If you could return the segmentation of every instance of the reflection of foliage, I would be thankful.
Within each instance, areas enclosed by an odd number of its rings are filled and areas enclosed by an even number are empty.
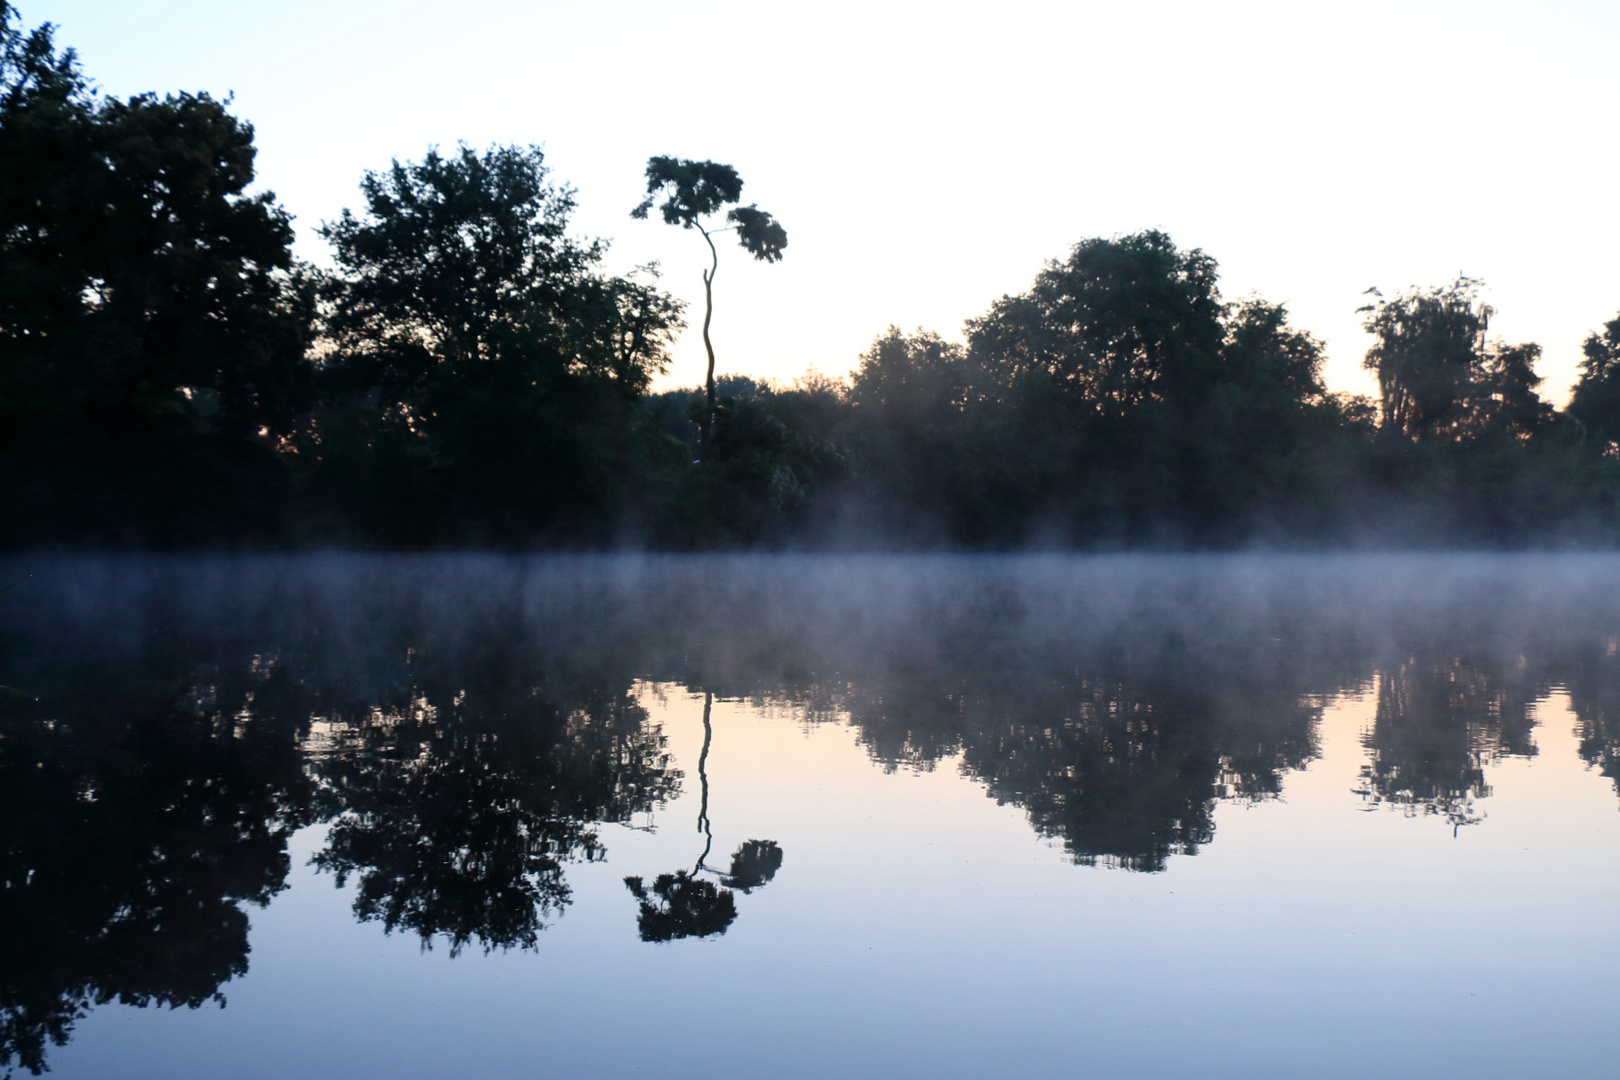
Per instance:
[[[704,937],[724,933],[737,916],[734,893],[685,871],[658,875],[649,891],[640,877],[627,877],[624,882],[639,902],[638,929],[642,941],[661,942],[690,937]]]
[[[1218,802],[1274,799],[1287,772],[1312,758],[1322,702],[1381,674],[1366,795],[1407,809],[1466,818],[1494,758],[1534,752],[1528,706],[1556,682],[1570,686],[1586,759],[1620,780],[1620,646],[1613,645],[1620,577],[1513,593],[1495,577],[1479,591],[1393,576],[1387,563],[1323,584],[1241,561],[1116,563],[1107,576],[1063,560],[559,560],[337,557],[319,560],[155,560],[147,573],[71,560],[0,604],[0,648],[8,676],[49,698],[43,705],[0,700],[0,1047],[27,1066],[100,1001],[198,1005],[247,965],[247,903],[263,903],[286,879],[286,832],[313,819],[334,823],[317,863],[356,885],[358,915],[460,948],[526,946],[567,901],[566,862],[601,856],[595,822],[627,820],[672,796],[678,781],[659,732],[629,694],[633,674],[796,705],[800,721],[848,716],[858,740],[884,767],[922,769],[952,761],[1082,862],[1152,870],[1211,841]],[[647,940],[714,936],[733,924],[742,893],[770,882],[783,861],[775,842],[748,840],[722,872],[703,866],[628,883]]]
[[[783,853],[776,841],[751,839],[742,843],[732,855],[729,871],[721,876],[723,888],[697,875],[716,872],[703,867],[701,859],[696,869],[658,875],[649,889],[638,875],[624,878],[625,884],[638,901],[638,929],[642,941],[663,942],[690,937],[706,937],[724,933],[737,917],[735,892],[749,893],[769,883],[782,866]]]
[[[1082,680],[1066,702],[1040,700],[1036,694],[1010,700],[1016,705],[968,736],[964,770],[984,781],[995,799],[1024,806],[1039,833],[1061,838],[1067,850],[1083,865],[1102,863],[1138,870],[1161,870],[1170,854],[1192,854],[1214,837],[1213,810],[1216,797],[1250,800],[1269,797],[1280,787],[1280,771],[1298,767],[1316,753],[1310,727],[1319,712],[1286,692],[1265,694],[1248,704],[1256,711],[1235,724],[1223,711],[1216,681],[1188,680],[1173,656],[1141,672]]]
[[[779,845],[773,840],[749,840],[744,842],[732,856],[729,871],[721,880],[729,888],[747,893],[770,882],[782,866],[783,854]]]
[[[1620,787],[1620,638],[1611,637],[1606,641],[1597,643],[1578,657],[1569,681],[1571,701],[1576,715],[1580,753],[1583,759]]]
[[[1008,653],[982,638],[947,645],[943,655],[905,681],[876,675],[865,682],[879,691],[851,690],[850,712],[862,742],[885,767],[930,768],[938,758],[961,750],[963,772],[985,783],[993,798],[1025,808],[1037,832],[1060,839],[1078,863],[1161,870],[1169,854],[1194,853],[1213,836],[1213,807],[1217,798],[1248,802],[1276,797],[1284,770],[1298,767],[1317,754],[1313,725],[1321,710],[1297,661],[1273,638],[1253,643],[1237,664],[1229,657],[1207,655],[1209,643],[1171,635],[1156,644],[1149,637],[1124,650],[1117,642],[1067,641],[1065,647]],[[1331,666],[1318,675],[1335,686],[1336,674]]]
[[[932,672],[905,671],[862,681],[863,685],[848,696],[848,709],[859,739],[873,759],[890,773],[901,767],[915,771],[930,771],[939,760],[960,751],[963,722],[960,689],[930,676]]]
[[[196,1007],[210,1000],[223,1001],[219,986],[247,970],[248,922],[242,903],[263,904],[285,886],[287,834],[304,821],[307,800],[293,733],[248,711],[254,690],[275,682],[271,672],[263,680],[154,678],[150,655],[138,665],[32,675],[53,690],[48,721],[37,709],[17,706],[0,719],[0,978],[0,1069],[10,1062],[41,1072],[48,1043],[62,1045],[91,1006],[109,1003]]]
[[[1089,865],[1099,861],[1139,870],[1159,870],[1169,854],[1194,852],[1213,837],[1211,782],[1219,763],[1213,749],[1191,718],[1162,713],[1147,701],[1120,700],[1119,687],[1094,687],[1069,716],[1035,717],[1032,724],[1015,717],[970,743],[964,767],[985,782],[998,801],[1023,805],[1036,829],[1044,835],[1061,837],[1078,862]]]
[[[450,940],[452,950],[473,939],[491,948],[532,941],[542,913],[567,901],[562,863],[602,853],[590,823],[624,820],[672,796],[679,782],[658,732],[628,694],[620,657],[581,634],[537,656],[512,608],[439,633],[435,649],[412,604],[384,590],[311,612],[307,579],[294,581],[290,593],[233,565],[186,561],[177,575],[116,573],[87,586],[80,575],[47,574],[43,587],[0,612],[0,650],[27,685],[48,692],[42,705],[0,700],[0,1060],[42,1069],[47,1046],[66,1042],[76,1021],[102,1002],[199,1006],[248,965],[246,903],[264,903],[285,885],[289,831],[323,817],[335,820],[324,864],[359,878],[359,915]],[[339,587],[320,579],[323,601]]]
[[[341,886],[351,874],[359,878],[354,910],[360,918],[416,932],[426,946],[439,934],[449,940],[452,956],[473,939],[487,948],[532,947],[546,920],[571,902],[562,864],[571,859],[598,860],[605,852],[590,823],[625,820],[671,796],[678,781],[658,730],[647,726],[645,710],[622,694],[597,696],[569,710],[538,701],[528,720],[490,726],[465,700],[439,713],[423,699],[333,730],[330,747],[316,767],[331,799],[342,808],[314,865],[333,872]]]
[[[1372,804],[1384,803],[1403,808],[1407,813],[1439,814],[1456,826],[1477,822],[1483,816],[1474,802],[1491,794],[1484,775],[1484,766],[1502,755],[1534,755],[1529,707],[1546,688],[1515,677],[1516,671],[1494,672],[1462,657],[1410,657],[1385,669],[1380,680],[1375,724],[1364,740],[1372,760],[1363,770],[1359,793]]]

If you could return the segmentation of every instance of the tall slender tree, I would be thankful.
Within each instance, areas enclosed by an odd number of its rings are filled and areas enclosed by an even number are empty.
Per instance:
[[[632,212],[631,217],[645,220],[656,205],[665,223],[699,231],[711,251],[711,266],[703,271],[705,310],[702,331],[707,357],[704,410],[700,422],[700,459],[707,451],[716,403],[715,356],[710,333],[713,308],[712,286],[718,267],[718,253],[712,237],[719,232],[736,231],[740,245],[759,261],[778,262],[788,242],[785,230],[770,213],[760,210],[757,205],[735,206],[725,214],[728,225],[716,226],[711,218],[726,206],[740,203],[743,181],[731,165],[661,156],[650,157],[646,168],[647,196]]]

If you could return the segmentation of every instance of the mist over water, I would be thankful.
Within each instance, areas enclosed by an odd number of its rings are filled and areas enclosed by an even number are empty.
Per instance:
[[[719,1075],[1068,1075],[1363,1076],[1371,1052],[1382,1075],[1601,1075],[1619,1040],[1602,1020],[1620,982],[1610,971],[1620,773],[1620,558],[1605,556],[333,556],[13,558],[4,580],[29,577],[0,603],[0,680],[38,699],[0,704],[0,1050],[21,1070],[49,1064],[58,1076],[214,1075],[227,1058],[235,1075],[537,1075],[716,1075],[716,1065],[671,1049],[691,1030],[741,1056]],[[322,1021],[322,988],[342,985],[344,1023]],[[271,1036],[286,1023],[313,1034],[297,1049]],[[1498,1016],[1533,1018],[1504,1036]]]

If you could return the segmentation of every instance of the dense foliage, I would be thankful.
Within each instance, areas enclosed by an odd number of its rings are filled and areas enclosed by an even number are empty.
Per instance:
[[[539,149],[497,148],[481,155],[464,147],[364,177],[365,215],[348,212],[321,232],[333,245],[338,271],[328,282],[320,406],[297,452],[308,469],[312,506],[344,524],[357,539],[387,542],[526,541],[539,536],[604,539],[601,529],[627,504],[635,479],[648,471],[647,452],[637,437],[634,403],[665,363],[665,348],[679,323],[679,304],[647,282],[597,273],[603,246],[567,235],[572,194],[551,184]]]
[[[8,11],[0,28],[0,358],[0,501],[7,508],[0,534],[11,543],[43,539],[174,541],[273,529],[287,489],[287,471],[277,452],[279,440],[311,404],[312,297],[308,276],[292,263],[290,221],[269,194],[245,194],[253,176],[252,129],[204,93],[103,99],[92,93],[71,52],[55,51],[49,26],[23,34]]]
[[[1238,545],[1612,544],[1620,534],[1620,316],[1587,339],[1581,381],[1563,412],[1539,397],[1538,346],[1488,338],[1491,313],[1473,280],[1372,298],[1364,312],[1378,402],[1326,390],[1322,344],[1266,299],[1222,297],[1215,258],[1156,231],[1083,241],[965,327],[964,344],[890,327],[845,380],[812,375],[785,387],[708,371],[702,390],[650,393],[684,314],[650,268],[625,277],[603,272],[604,244],[568,232],[574,201],[533,147],[437,150],[362,177],[360,208],[322,226],[333,268],[321,272],[294,261],[289,215],[253,183],[253,129],[208,94],[100,96],[46,26],[29,31],[0,3],[0,545],[603,547],[1226,547]],[[742,182],[730,165],[655,156],[640,214],[712,234],[711,216],[740,201]],[[749,254],[774,262],[787,240],[776,219],[750,205],[725,218]]]

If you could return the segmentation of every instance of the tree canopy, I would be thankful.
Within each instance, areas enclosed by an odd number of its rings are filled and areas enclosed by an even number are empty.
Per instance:
[[[272,449],[311,404],[312,292],[307,274],[292,261],[290,220],[268,192],[253,193],[253,130],[208,94],[144,94],[122,100],[94,93],[71,51],[56,51],[50,25],[24,33],[9,8],[0,13],[0,350],[0,445],[15,468],[0,499],[18,509],[5,528],[15,539],[38,533],[172,535],[200,515],[240,523],[273,509],[280,466]],[[191,477],[185,490],[154,490],[153,476],[173,470]],[[244,505],[237,497],[244,481],[254,484],[260,506]]]
[[[328,284],[330,353],[322,372],[333,392],[347,395],[347,408],[330,410],[325,421],[338,436],[363,431],[349,455],[387,445],[426,502],[441,508],[438,535],[455,535],[457,519],[483,522],[505,535],[604,510],[615,489],[612,474],[625,466],[627,409],[667,362],[667,348],[680,323],[680,304],[654,286],[654,272],[625,278],[600,273],[604,244],[573,238],[566,230],[574,205],[572,192],[551,182],[539,147],[498,147],[482,152],[463,146],[450,156],[431,149],[420,162],[394,164],[361,180],[365,209],[324,225],[321,234],[332,243],[339,271]],[[328,475],[352,476],[342,445],[328,451],[319,432],[311,452],[322,456]]]
[[[1221,341],[1221,307],[1214,260],[1200,250],[1181,252],[1163,232],[1150,231],[1116,239],[1089,239],[1074,246],[1067,260],[1050,262],[1027,293],[1000,299],[986,316],[969,321],[969,347],[1004,385],[1033,375],[1054,381],[1095,410],[1113,414],[1151,400],[1184,404],[1202,391],[1214,373]]]
[[[697,228],[707,236],[715,227],[704,225],[704,219],[740,201],[743,182],[733,166],[707,161],[696,161],[655,155],[646,166],[647,196],[632,212],[632,218],[645,219],[656,204],[664,223],[687,228]],[[769,262],[779,261],[787,244],[786,231],[770,214],[751,204],[747,206],[735,206],[727,212],[726,220],[737,232],[739,244],[755,258]]]

